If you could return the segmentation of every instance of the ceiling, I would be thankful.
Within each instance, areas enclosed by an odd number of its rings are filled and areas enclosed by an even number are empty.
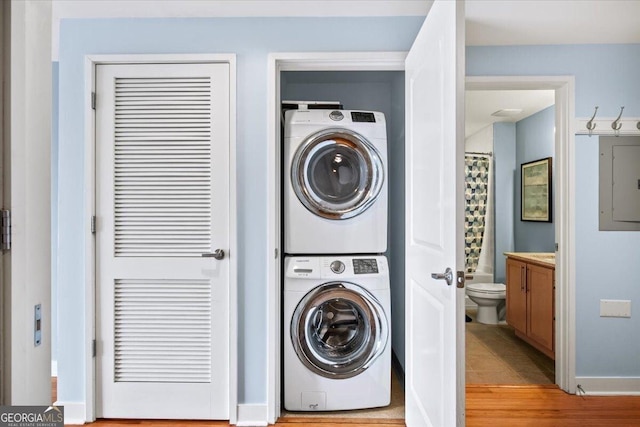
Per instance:
[[[629,43],[640,43],[640,0],[466,0],[466,45],[529,45],[574,44]]]
[[[465,137],[469,137],[484,128],[496,122],[517,122],[550,106],[555,103],[555,94],[553,90],[467,90],[465,100]],[[491,116],[494,112],[507,109],[522,110],[509,117],[501,117]]]

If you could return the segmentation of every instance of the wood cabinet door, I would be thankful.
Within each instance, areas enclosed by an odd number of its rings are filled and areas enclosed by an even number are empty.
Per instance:
[[[508,258],[506,264],[506,295],[507,323],[516,329],[524,333],[527,331],[527,307],[526,280],[526,263]]]
[[[536,265],[528,264],[527,281],[528,303],[527,335],[538,343],[552,352],[554,351],[554,270]]]

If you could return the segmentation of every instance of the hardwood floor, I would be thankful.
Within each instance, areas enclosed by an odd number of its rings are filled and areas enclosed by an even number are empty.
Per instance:
[[[515,427],[524,426],[547,427],[640,427],[640,396],[579,396],[566,394],[554,386],[505,386],[467,385],[466,390],[466,427]],[[276,426],[285,427],[331,427],[343,425],[350,427],[396,427],[403,424],[402,420],[364,419],[330,419],[288,418],[279,420]],[[193,427],[228,426],[228,422],[204,421],[106,420],[99,420],[89,426],[102,427],[174,427],[178,426]],[[52,387],[55,397],[56,389],[54,381]]]

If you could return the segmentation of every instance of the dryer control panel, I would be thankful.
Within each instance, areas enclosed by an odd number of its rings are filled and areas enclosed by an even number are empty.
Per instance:
[[[349,278],[368,276],[375,276],[388,275],[388,266],[386,257],[382,256],[342,256],[338,255],[336,256],[300,257],[291,257],[286,259],[286,277],[310,279],[324,279],[331,278],[343,280]]]

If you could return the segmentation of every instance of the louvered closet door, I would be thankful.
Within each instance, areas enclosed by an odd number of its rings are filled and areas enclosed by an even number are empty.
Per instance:
[[[96,177],[97,361],[97,417],[109,418],[228,419],[229,319],[228,312],[229,261],[202,256],[218,249],[229,251],[229,64],[144,64],[140,65],[99,65],[96,72]]]

